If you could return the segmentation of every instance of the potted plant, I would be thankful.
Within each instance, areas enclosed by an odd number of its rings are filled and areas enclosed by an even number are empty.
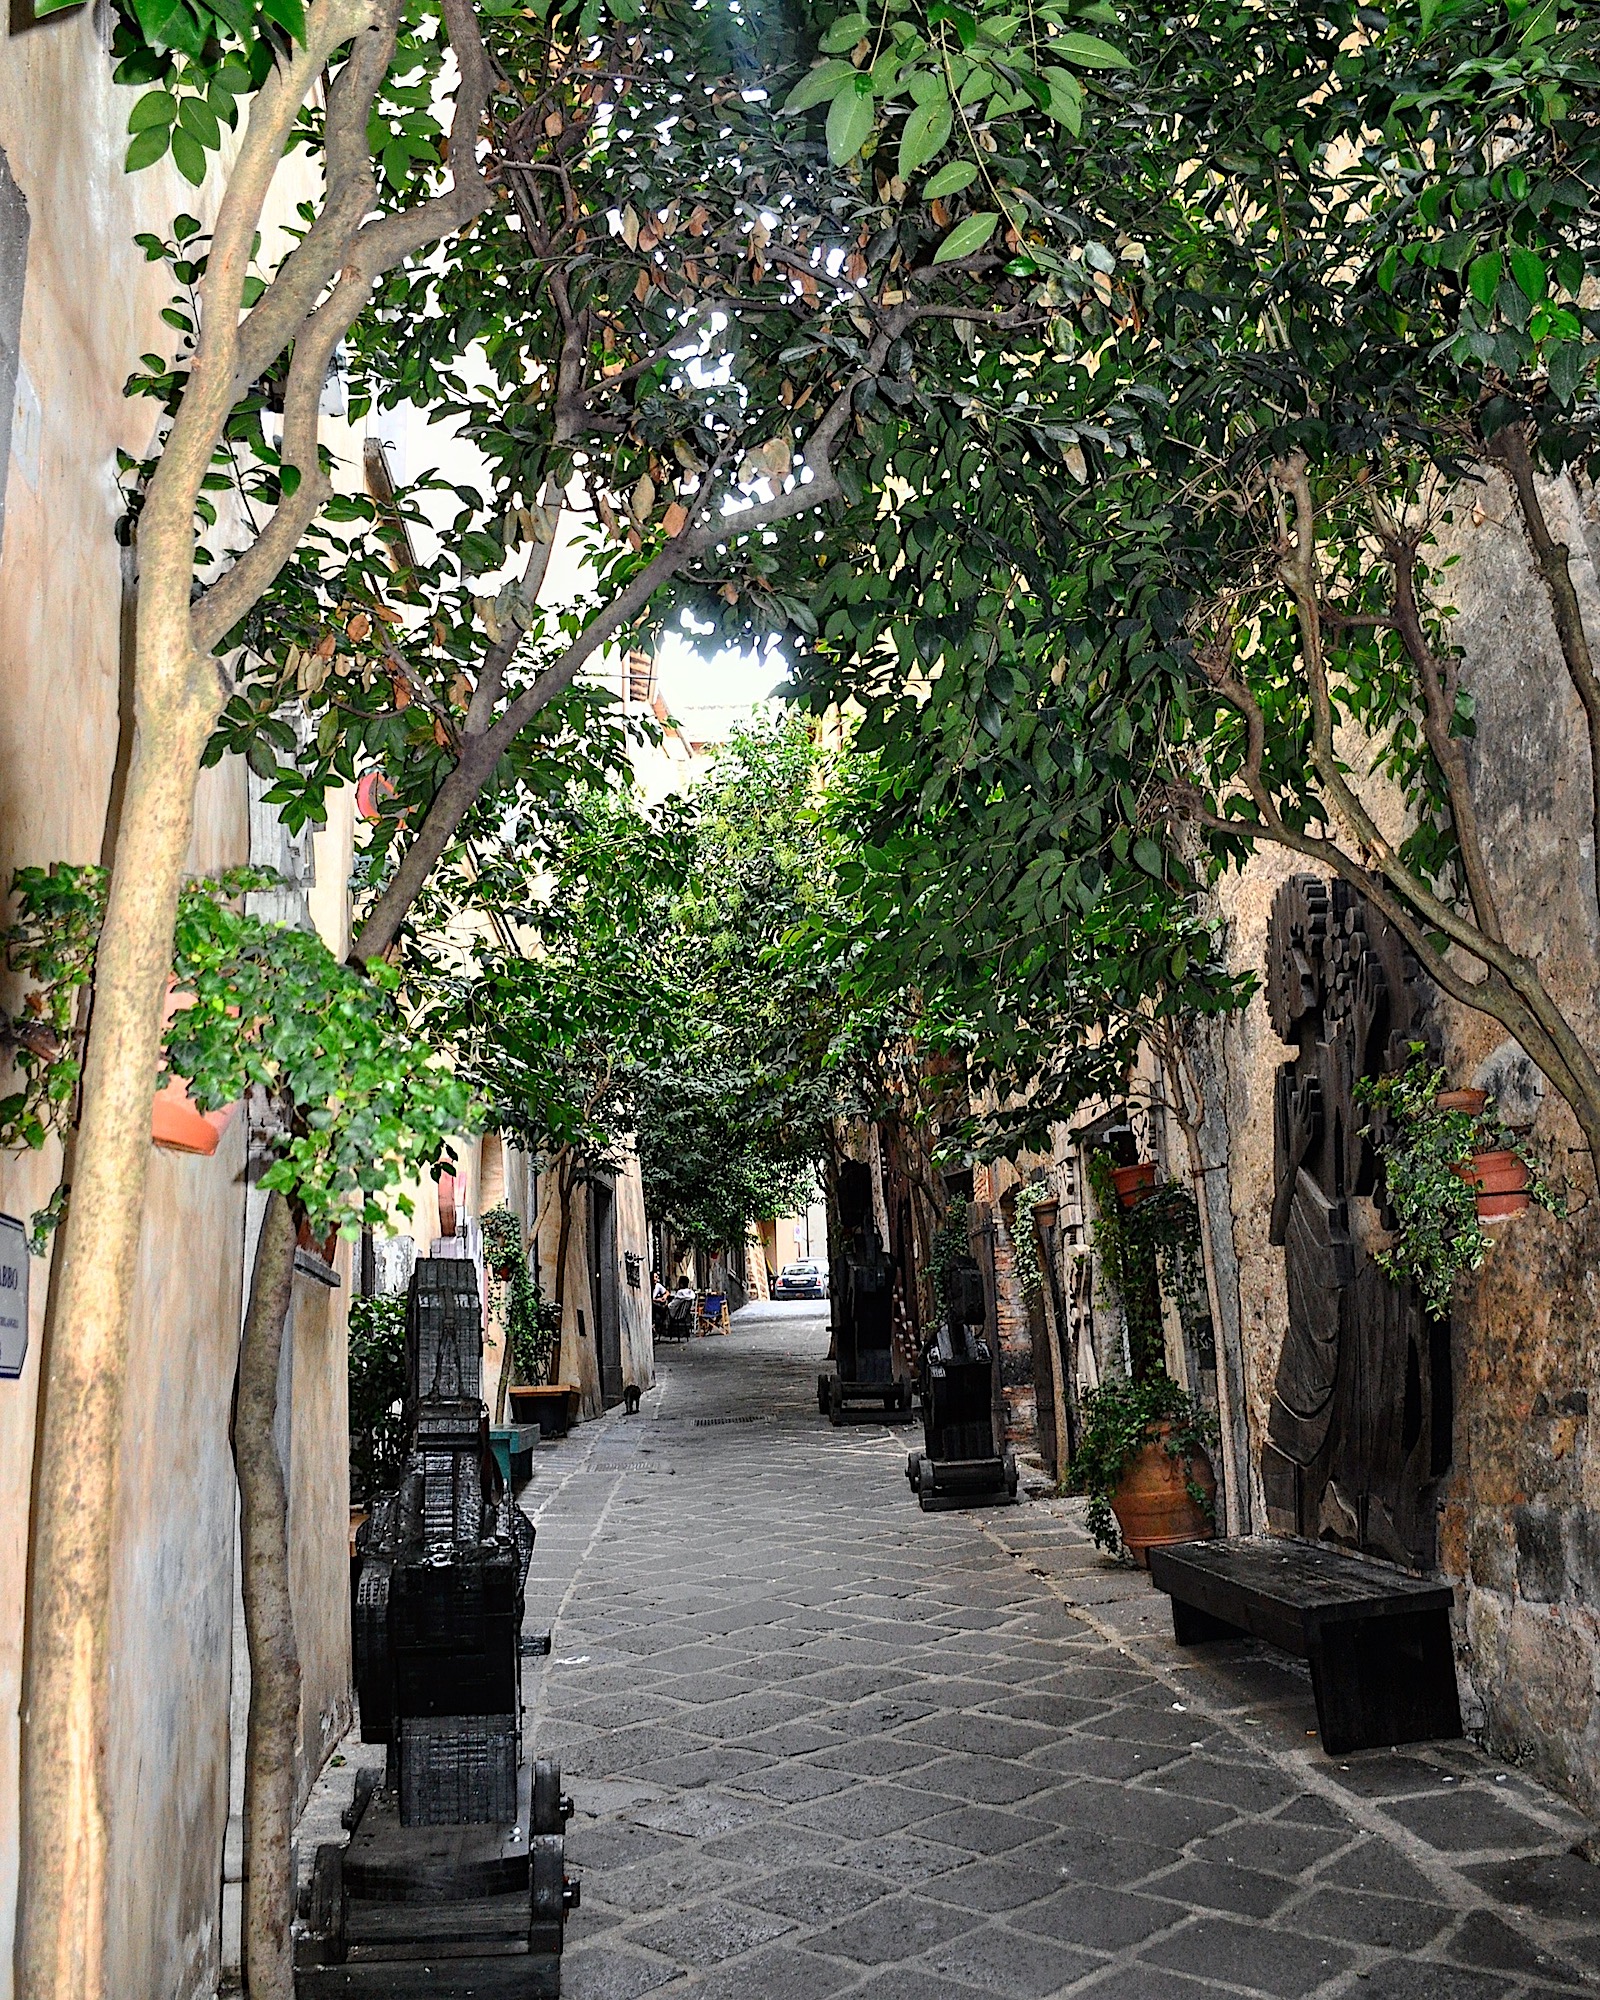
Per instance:
[[[500,1205],[486,1211],[481,1218],[482,1237],[485,1255],[495,1279],[503,1284],[511,1281],[524,1257],[521,1226],[517,1217],[508,1207]]]
[[[1110,1168],[1110,1180],[1121,1206],[1132,1208],[1146,1195],[1155,1190],[1157,1170],[1154,1162],[1143,1161],[1130,1165]]]
[[[1216,1481],[1210,1454],[1216,1443],[1215,1418],[1161,1369],[1139,1378],[1112,1376],[1084,1400],[1085,1429],[1072,1463],[1078,1486],[1088,1497],[1088,1525],[1098,1545],[1112,1553],[1122,1546],[1141,1566],[1147,1566],[1147,1549],[1214,1536]]]
[[[1535,1203],[1561,1216],[1566,1209],[1523,1141],[1503,1127],[1486,1092],[1445,1089],[1443,1068],[1431,1063],[1422,1044],[1414,1044],[1404,1069],[1356,1083],[1355,1098],[1375,1114],[1365,1133],[1372,1141],[1383,1171],[1383,1205],[1394,1220],[1393,1242],[1375,1252],[1380,1267],[1398,1282],[1415,1281],[1429,1311],[1447,1313],[1456,1280],[1479,1269],[1493,1244],[1483,1224],[1502,1221]]]

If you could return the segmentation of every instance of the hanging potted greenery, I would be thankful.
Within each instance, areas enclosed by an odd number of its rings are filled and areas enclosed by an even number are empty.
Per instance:
[[[1132,1165],[1109,1168],[1109,1178],[1117,1199],[1124,1208],[1132,1208],[1156,1188],[1157,1170],[1154,1162],[1142,1161]]]
[[[486,1211],[481,1218],[482,1237],[485,1255],[494,1278],[503,1285],[511,1281],[524,1255],[520,1222],[510,1209],[502,1205]]]
[[[1479,1269],[1493,1244],[1483,1225],[1503,1221],[1536,1204],[1559,1216],[1566,1208],[1525,1142],[1504,1128],[1486,1092],[1444,1089],[1444,1069],[1429,1062],[1423,1045],[1414,1043],[1405,1069],[1356,1083],[1356,1101],[1372,1110],[1374,1120],[1366,1129],[1383,1168],[1383,1204],[1394,1219],[1393,1242],[1375,1253],[1380,1267],[1398,1282],[1415,1281],[1430,1312],[1447,1313],[1456,1280]]]

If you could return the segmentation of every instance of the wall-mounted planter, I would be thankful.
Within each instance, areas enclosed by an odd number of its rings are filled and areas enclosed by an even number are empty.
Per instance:
[[[208,1157],[215,1154],[221,1137],[238,1109],[237,1103],[209,1112],[201,1112],[194,1103],[186,1080],[175,1076],[155,1096],[152,1107],[152,1142],[161,1148]],[[170,979],[163,1017],[164,1030],[176,1013],[194,1005],[194,995],[178,992]]]
[[[1440,1092],[1435,1101],[1438,1108],[1447,1111],[1460,1111],[1474,1117],[1480,1116],[1485,1108],[1488,1093],[1483,1089],[1464,1087]]]
[[[1131,1166],[1115,1167],[1111,1169],[1111,1180],[1123,1207],[1132,1208],[1147,1194],[1155,1190],[1157,1169],[1153,1162],[1141,1162]]]
[[[1491,1150],[1473,1154],[1471,1161],[1455,1166],[1454,1171],[1475,1188],[1479,1222],[1501,1221],[1522,1213],[1530,1206],[1529,1171],[1526,1162],[1515,1152],[1508,1150]]]

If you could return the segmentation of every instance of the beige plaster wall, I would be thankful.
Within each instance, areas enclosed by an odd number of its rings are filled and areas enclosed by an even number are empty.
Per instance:
[[[138,93],[115,87],[93,8],[84,7],[0,38],[0,145],[29,210],[30,235],[21,336],[22,368],[0,556],[0,885],[22,864],[105,859],[123,719],[122,625],[132,561],[117,546],[116,448],[143,456],[154,436],[156,406],[124,399],[121,387],[145,350],[166,350],[174,336],[159,323],[170,280],[131,243],[136,230],[165,231],[176,212],[210,215],[219,183],[195,191],[167,164],[132,178],[122,172],[127,111]],[[113,1553],[108,1982],[114,1993],[180,2000],[215,1989],[228,1767],[229,1647],[234,1563],[234,1484],[227,1429],[240,1315],[245,1222],[243,1121],[237,1120],[210,1161],[153,1151],[134,1317]],[[32,1263],[30,1354],[22,1380],[0,1384],[0,2000],[10,1998],[17,1861],[17,1762],[29,1487],[49,1260]],[[201,775],[191,865],[197,872],[244,861],[248,849],[243,771],[225,766]],[[0,1159],[0,1207],[24,1218],[47,1199],[62,1171],[58,1147]],[[318,1636],[312,1677],[320,1705],[339,1669]],[[341,1335],[324,1338],[330,1366]]]

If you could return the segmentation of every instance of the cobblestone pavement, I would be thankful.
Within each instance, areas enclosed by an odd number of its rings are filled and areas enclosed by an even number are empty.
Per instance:
[[[1164,1598],[1099,1558],[1064,1502],[923,1516],[902,1477],[909,1431],[830,1428],[816,1413],[815,1376],[826,1346],[825,1309],[748,1308],[729,1336],[667,1351],[639,1416],[615,1414],[541,1453],[524,1504],[539,1521],[528,1622],[554,1625],[552,1660],[527,1662],[526,1692],[539,1752],[559,1755],[578,1807],[568,1849],[584,1898],[568,1929],[566,2000],[693,1994],[705,2000],[957,2000],[966,1995],[1183,2000],[1214,1994],[1480,2000],[1592,1990],[1600,1983],[1600,1870],[1572,1851],[1592,1828],[1556,1797],[1464,1744],[1330,1760],[1317,1747],[1309,1681],[1297,1664],[1242,1644],[1176,1651]]]
[[[1600,1870],[1572,1851],[1592,1828],[1559,1799],[1464,1744],[1329,1760],[1316,1744],[1309,1680],[1298,1664],[1241,1643],[1178,1653],[1163,1597],[1098,1556],[1064,1502],[924,1516],[902,1477],[908,1433],[874,1425],[834,1431],[816,1414],[815,1375],[826,1346],[825,1310],[748,1308],[729,1336],[666,1352],[641,1414],[585,1427],[546,1455],[524,1502],[540,1521],[529,1621],[554,1620],[554,1656],[527,1683],[539,1751],[559,1755],[579,1808],[568,1839],[584,1902],[570,1925],[563,1989],[569,2000],[695,1993],[708,2000],[1093,1995],[1099,2000],[1196,2000],[1207,1994],[1486,2000],[1600,1987]]]

